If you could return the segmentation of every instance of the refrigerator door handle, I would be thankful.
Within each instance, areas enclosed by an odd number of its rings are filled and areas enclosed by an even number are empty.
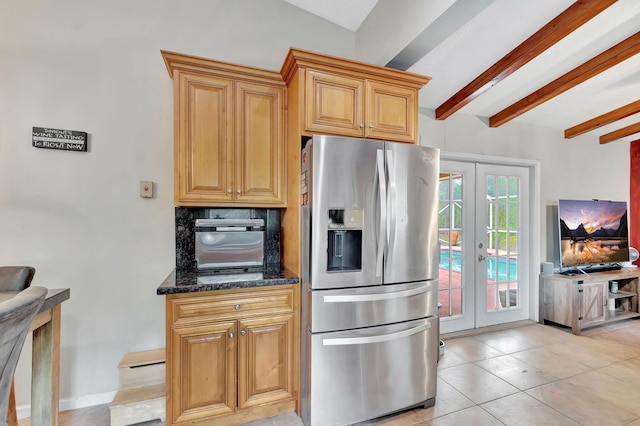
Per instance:
[[[417,288],[394,292],[388,293],[365,294],[361,295],[343,295],[323,296],[323,302],[328,303],[338,303],[361,302],[366,302],[395,299],[407,297],[429,292],[431,290],[431,286],[422,286]]]
[[[394,160],[393,151],[388,150],[386,151],[389,182],[389,216],[390,222],[387,226],[387,237],[388,247],[392,247],[395,239],[395,233],[397,217],[397,204],[395,164]]]
[[[384,154],[382,149],[377,149],[377,159],[376,166],[378,177],[378,181],[380,197],[380,226],[378,238],[376,261],[376,276],[378,277],[382,276],[383,259],[385,244],[385,240],[387,221],[387,187],[384,166]]]
[[[426,323],[410,329],[394,333],[384,335],[361,337],[324,339],[322,340],[323,346],[334,346],[357,345],[376,343],[385,342],[398,339],[416,334],[422,332],[431,328],[431,322],[426,322]]]

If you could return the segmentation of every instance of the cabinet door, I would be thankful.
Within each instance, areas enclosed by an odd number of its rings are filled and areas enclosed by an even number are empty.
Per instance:
[[[546,320],[572,327],[578,325],[579,307],[579,293],[577,293],[580,287],[572,281],[568,280],[555,279],[551,277],[541,277],[540,282],[540,318],[541,322]]]
[[[371,138],[416,143],[417,113],[417,90],[379,82],[367,81],[366,90],[366,100],[365,109],[366,113],[365,130],[365,136]]]
[[[603,321],[606,319],[606,315],[608,290],[608,282],[594,282],[592,283],[586,283],[578,285],[579,289],[578,291],[582,291],[580,299],[580,306],[581,328],[587,327]]]
[[[316,132],[339,135],[359,137],[364,137],[364,80],[336,75],[313,70],[308,70],[306,78],[306,98],[305,113],[306,129],[311,132]]]
[[[236,321],[228,321],[189,327],[176,327],[171,330],[171,357],[170,364],[172,381],[166,385],[171,387],[168,402],[171,406],[171,419],[166,419],[174,423],[188,422],[223,414],[233,413],[236,408],[236,389],[235,385],[236,375]]]
[[[236,125],[235,145],[236,151],[234,188],[236,201],[240,203],[260,203],[284,205],[284,176],[285,172],[284,159],[285,150],[284,143],[285,139],[284,128],[284,103],[285,91],[283,86],[238,82],[236,86]]]
[[[293,397],[292,393],[293,387],[293,314],[286,314],[277,316],[253,319],[240,320],[238,326],[240,334],[238,344],[238,407],[243,408]]]
[[[176,95],[178,112],[175,123],[177,143],[175,150],[175,204],[188,206],[210,201],[227,202],[232,200],[231,190],[233,147],[232,118],[233,82],[228,79],[184,73],[179,73],[176,83],[178,92]]]

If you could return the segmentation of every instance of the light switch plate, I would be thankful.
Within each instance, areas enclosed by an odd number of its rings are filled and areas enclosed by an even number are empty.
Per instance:
[[[143,198],[153,198],[153,182],[151,181],[140,181],[140,197]]]

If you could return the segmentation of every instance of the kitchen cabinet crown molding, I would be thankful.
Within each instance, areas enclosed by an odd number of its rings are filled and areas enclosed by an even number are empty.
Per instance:
[[[330,71],[334,73],[342,71],[349,76],[356,72],[361,78],[391,80],[403,85],[419,89],[428,83],[431,79],[431,77],[394,69],[330,56],[307,51],[295,48],[290,48],[282,67],[280,73],[284,81],[288,84],[294,76],[298,68],[312,68],[318,70]]]
[[[229,77],[238,80],[242,80],[267,83],[277,85],[286,86],[279,72],[225,62],[208,59],[200,57],[162,50],[161,54],[170,77],[173,79],[175,71],[190,72],[205,75]]]

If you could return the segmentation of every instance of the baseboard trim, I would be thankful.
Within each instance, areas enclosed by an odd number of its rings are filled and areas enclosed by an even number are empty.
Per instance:
[[[522,320],[513,322],[484,327],[443,334],[439,337],[443,340],[445,340],[463,337],[467,337],[514,328],[535,324],[537,323],[532,320]]]
[[[71,398],[60,400],[59,409],[60,411],[64,411],[111,403],[116,395],[117,391],[103,393],[83,396],[75,398]],[[31,407],[29,403],[28,405],[17,406],[17,418],[22,419],[30,417]]]

